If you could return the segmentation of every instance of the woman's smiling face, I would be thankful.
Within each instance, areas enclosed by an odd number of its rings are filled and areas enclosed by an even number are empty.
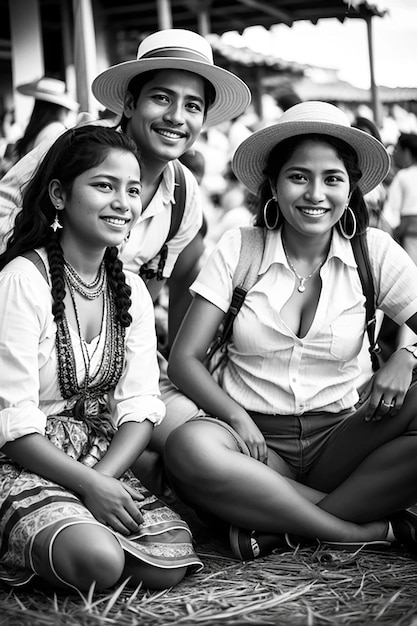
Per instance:
[[[343,214],[349,201],[350,189],[349,175],[343,161],[338,154],[335,148],[323,139],[307,139],[300,142],[288,160],[283,166],[272,189],[277,198],[279,208],[285,221],[300,234],[309,237],[327,233],[336,224]]]
[[[75,178],[69,193],[62,192],[63,205],[64,209],[62,216],[63,226],[61,241],[67,243],[74,240],[88,248],[97,248],[120,245],[140,215],[142,205],[140,196],[141,188],[141,175],[138,162],[134,155],[129,152],[118,149],[109,149],[107,154],[100,164],[84,172]],[[59,181],[54,181],[50,184],[54,187],[60,186]]]

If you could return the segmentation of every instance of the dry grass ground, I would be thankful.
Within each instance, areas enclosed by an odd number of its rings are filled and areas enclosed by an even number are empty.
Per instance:
[[[187,578],[175,588],[162,592],[150,592],[140,589],[134,591],[121,587],[108,593],[77,595],[56,594],[48,588],[34,588],[11,591],[5,588],[0,589],[0,626],[96,626],[100,625],[133,626],[197,625],[212,626],[216,624],[241,625],[305,626],[322,625],[380,625],[417,626],[417,562],[399,547],[382,552],[360,552],[356,554],[329,551],[317,546],[272,555],[252,562],[242,563],[233,559],[225,539],[208,532],[187,508],[181,512],[191,525],[197,541],[197,550],[205,565],[203,572]]]

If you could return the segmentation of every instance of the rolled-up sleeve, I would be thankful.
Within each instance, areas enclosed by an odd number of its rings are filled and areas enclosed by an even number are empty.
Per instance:
[[[22,272],[10,271],[6,268],[0,274],[0,366],[1,370],[0,385],[0,447],[24,435],[34,433],[45,434],[46,416],[39,408],[39,345],[42,333],[47,325],[47,308],[51,306],[49,292],[36,276],[32,281],[31,276]],[[39,291],[43,292],[45,303],[40,303]]]
[[[141,422],[147,419],[156,425],[160,423],[165,415],[165,406],[160,398],[159,383],[159,369],[157,361],[157,347],[153,304],[148,291],[142,280],[130,272],[126,272],[127,280],[132,288],[132,304],[130,312],[132,316],[132,324],[126,329],[126,340],[125,361],[123,373],[114,391],[109,398],[114,426],[118,427],[122,424],[129,421]]]
[[[377,297],[377,306],[395,322],[399,325],[403,324],[417,312],[417,267],[405,250],[387,233],[375,228],[369,228],[368,233],[369,256],[375,279],[375,286]]]

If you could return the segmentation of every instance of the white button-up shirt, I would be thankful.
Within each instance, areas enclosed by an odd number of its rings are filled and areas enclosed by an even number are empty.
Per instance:
[[[280,311],[293,292],[296,279],[287,262],[283,249],[280,231],[268,232],[258,281],[250,290],[234,323],[233,338],[229,351],[230,358],[223,379],[223,387],[231,397],[247,409],[269,414],[300,414],[313,411],[337,412],[352,407],[357,401],[356,381],[360,373],[358,358],[365,331],[365,300],[350,242],[341,237],[335,229],[328,257],[320,271],[322,285],[319,302],[311,327],[303,338],[296,336],[281,317]],[[378,307],[400,325],[417,312],[417,268],[406,253],[388,234],[376,229],[369,229],[367,237]],[[239,259],[241,237],[238,228],[225,234],[192,286],[193,291],[227,312],[233,289],[233,275]]]

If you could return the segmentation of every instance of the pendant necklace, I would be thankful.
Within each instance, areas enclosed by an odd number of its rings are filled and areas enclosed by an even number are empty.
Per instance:
[[[300,276],[292,263],[289,258],[283,239],[282,240],[282,244],[286,259],[290,268],[296,277],[299,281],[299,285],[297,287],[297,292],[302,293],[306,290],[305,283],[321,268],[325,261],[325,259],[321,261],[317,267],[306,277]]]

